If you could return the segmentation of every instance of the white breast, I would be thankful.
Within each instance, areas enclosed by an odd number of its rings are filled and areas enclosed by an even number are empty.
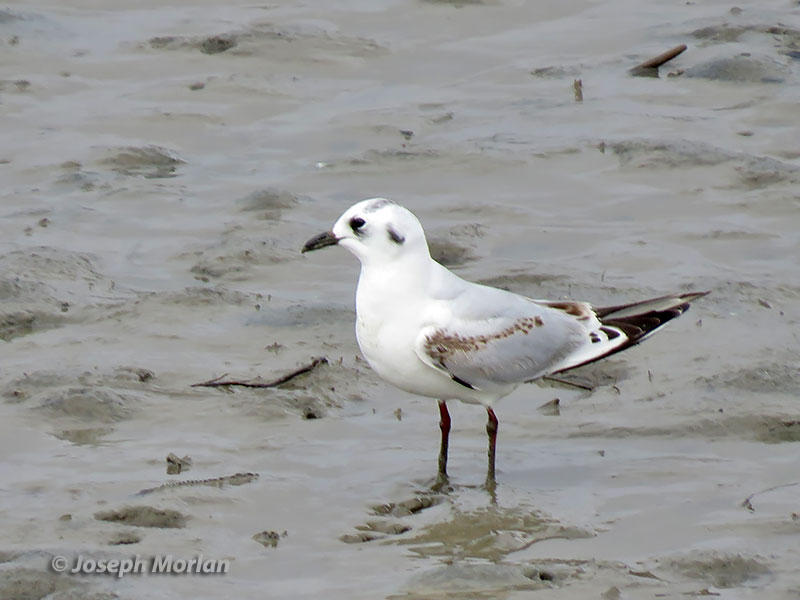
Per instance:
[[[394,282],[384,280],[380,275],[365,277],[362,271],[356,297],[356,336],[361,352],[378,375],[396,387],[415,394],[444,400],[457,399],[470,403],[490,403],[494,396],[486,397],[482,393],[468,388],[452,380],[448,375],[425,364],[416,353],[416,343],[421,331],[430,325],[431,312],[437,305],[417,290],[413,293],[403,293],[407,288],[398,288]]]

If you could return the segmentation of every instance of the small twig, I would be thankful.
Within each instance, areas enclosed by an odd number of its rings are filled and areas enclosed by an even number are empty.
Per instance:
[[[569,386],[571,386],[588,391],[594,391],[595,387],[590,385],[584,384],[569,380],[554,376],[546,376],[542,378],[542,379],[558,383]]]
[[[581,79],[576,79],[573,83],[574,98],[576,102],[583,102],[583,85]]]
[[[213,387],[236,386],[251,388],[267,388],[276,387],[285,383],[299,376],[311,371],[321,364],[328,364],[328,359],[325,357],[314,357],[312,362],[293,371],[288,374],[274,380],[267,382],[253,381],[255,380],[244,381],[230,380],[224,381],[223,379],[227,374],[214,378],[204,382],[192,384],[190,387]]]
[[[229,373],[223,373],[223,374],[215,378],[209,380],[205,382],[194,384],[193,383],[191,387],[203,386],[207,386],[215,383],[225,378],[228,374]]]
[[[772,491],[783,488],[792,487],[800,485],[800,482],[793,482],[791,483],[781,484],[767,488],[761,491],[755,492],[746,498],[740,505],[745,508],[751,512],[755,512],[755,509],[752,504],[752,499],[756,496]]]
[[[651,74],[662,65],[678,56],[687,49],[687,44],[681,44],[630,69],[630,73],[634,75]]]

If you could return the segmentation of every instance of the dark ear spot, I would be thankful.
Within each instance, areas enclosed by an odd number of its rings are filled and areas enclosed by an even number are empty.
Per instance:
[[[388,226],[387,229],[388,236],[391,241],[399,245],[403,245],[405,238],[395,230],[394,230],[392,226]]]

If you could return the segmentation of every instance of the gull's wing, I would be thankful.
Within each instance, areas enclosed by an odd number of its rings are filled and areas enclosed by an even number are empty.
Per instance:
[[[689,301],[704,294],[680,294],[607,309],[594,309],[586,302],[554,302],[536,301],[504,292],[502,297],[495,298],[494,306],[505,306],[504,310],[482,316],[467,309],[481,303],[471,301],[460,311],[457,300],[451,314],[440,322],[423,328],[416,339],[415,352],[421,360],[461,384],[474,389],[490,391],[495,388],[534,379],[589,363],[634,345],[689,308]]]
[[[589,304],[578,302],[561,302],[551,306],[503,291],[484,288],[481,293],[451,300],[449,314],[439,314],[436,322],[423,328],[417,336],[415,350],[421,360],[465,386],[489,392],[513,384],[531,380],[559,370],[575,362],[590,362],[594,357],[610,353],[626,340],[618,330],[606,331]]]

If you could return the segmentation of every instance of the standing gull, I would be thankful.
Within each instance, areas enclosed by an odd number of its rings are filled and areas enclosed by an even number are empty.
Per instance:
[[[304,245],[302,253],[338,244],[351,252],[362,262],[356,295],[356,335],[360,349],[373,369],[385,380],[406,391],[439,400],[441,443],[438,464],[437,487],[447,485],[447,464],[450,418],[445,401],[453,399],[485,406],[488,415],[487,430],[489,441],[486,488],[495,489],[495,452],[498,422],[492,407],[496,401],[512,392],[518,385],[588,364],[639,343],[688,309],[691,301],[709,292],[674,294],[624,305],[596,308],[585,302],[535,300],[499,289],[465,281],[431,258],[423,227],[410,211],[388,199],[373,198],[355,204],[338,219],[332,230],[315,236]]]

